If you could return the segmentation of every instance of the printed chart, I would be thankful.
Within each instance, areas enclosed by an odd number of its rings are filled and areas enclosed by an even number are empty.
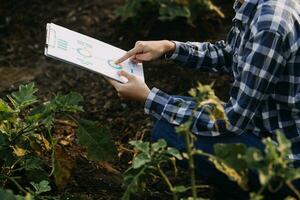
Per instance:
[[[114,61],[124,55],[125,51],[118,48],[92,38],[73,31],[67,29],[63,27],[53,24],[47,24],[47,44],[45,50],[45,55],[74,64],[76,65],[104,75],[119,81],[122,82],[128,81],[123,77],[118,77],[120,76],[116,73],[121,70],[124,70],[137,76],[144,80],[143,70],[142,65],[135,64],[130,61],[126,61],[120,65],[116,65]]]

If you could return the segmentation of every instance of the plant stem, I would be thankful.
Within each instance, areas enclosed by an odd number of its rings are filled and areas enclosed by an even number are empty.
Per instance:
[[[194,153],[202,156],[205,156],[209,158],[213,157],[212,158],[216,157],[211,154],[207,153],[206,153],[202,151],[197,151]]]
[[[51,161],[52,169],[49,175],[50,176],[54,173],[55,169],[55,146],[57,143],[57,141],[53,139],[52,135],[49,129],[48,128],[47,132],[51,142],[51,151],[52,149],[51,156]]]
[[[267,184],[264,184],[259,190],[257,194],[260,195],[261,195],[267,186]]]
[[[26,194],[29,192],[25,190],[14,178],[4,175],[5,177],[16,185],[20,191],[21,191],[25,194]]]
[[[70,118],[72,120],[78,125],[79,125],[79,124],[78,120],[73,117],[72,115],[68,114],[65,115]]]
[[[40,125],[35,126],[31,128],[30,129],[31,124],[26,127],[17,133],[17,135],[13,138],[12,142],[13,140],[13,144],[15,144],[17,139],[23,135],[32,131],[33,131],[41,126],[40,121],[37,123]],[[29,130],[25,130],[29,128],[30,128]]]
[[[298,199],[300,199],[300,193],[292,183],[293,182],[289,181],[286,183],[289,188],[295,193]]]
[[[159,164],[158,163],[157,168],[159,172],[163,178],[163,179],[166,183],[168,185],[169,189],[172,193],[173,197],[173,200],[178,200],[177,193],[178,192],[174,191],[174,186],[173,188],[172,184],[169,179],[166,175],[161,168]]]
[[[199,189],[207,189],[212,188],[208,185],[197,185],[196,188]],[[186,187],[187,190],[191,190],[193,188],[189,187]]]
[[[194,142],[190,135],[189,131],[187,131],[183,134],[185,134],[185,138],[187,150],[187,152],[189,160],[188,160],[190,176],[191,176],[191,187],[193,199],[196,200],[197,198],[196,178],[195,171],[195,165],[194,161],[193,146],[194,145],[193,142]]]
[[[15,165],[23,159],[24,158],[19,158],[10,168],[11,171],[14,169]]]

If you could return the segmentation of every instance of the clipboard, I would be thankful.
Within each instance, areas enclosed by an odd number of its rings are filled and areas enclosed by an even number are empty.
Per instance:
[[[115,65],[114,61],[123,56],[126,52],[126,51],[111,45],[82,34],[52,23],[47,23],[46,28],[46,43],[44,53],[47,57],[53,58],[73,65],[100,74],[118,81],[122,83],[126,83],[128,81],[125,77],[121,77],[117,74],[119,70],[123,70],[138,77],[144,81],[144,75],[143,68],[142,64],[138,64],[134,63],[129,60],[125,61],[119,65]]]

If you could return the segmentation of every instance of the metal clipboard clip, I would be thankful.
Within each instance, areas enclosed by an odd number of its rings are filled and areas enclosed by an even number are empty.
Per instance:
[[[56,36],[56,31],[53,29],[51,29],[51,24],[48,23],[46,29],[47,29],[46,36],[46,46],[48,47],[55,48],[56,44],[55,46]]]

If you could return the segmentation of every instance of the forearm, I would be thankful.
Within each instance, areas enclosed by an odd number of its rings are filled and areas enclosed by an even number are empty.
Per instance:
[[[191,130],[194,134],[206,136],[216,136],[225,134],[230,131],[226,128],[226,121],[219,120],[215,121],[210,118],[210,113],[208,112],[209,106],[197,107],[196,103],[192,100],[187,100],[186,98],[178,97],[171,96],[153,87],[147,99],[145,106],[145,112],[153,116],[159,120],[165,120],[174,125],[180,125],[188,121],[188,120],[192,120]]]
[[[171,59],[177,61],[185,67],[200,69],[205,69],[211,71],[229,74],[231,74],[231,69],[232,55],[225,51],[226,46],[224,41],[219,41],[214,44],[207,42],[200,43],[196,42],[188,42],[184,43],[175,41],[176,47],[172,54],[167,54],[167,59]]]
[[[175,52],[176,48],[176,43],[174,41],[166,40],[162,40],[161,42],[164,50],[164,54],[169,55],[171,55]]]

